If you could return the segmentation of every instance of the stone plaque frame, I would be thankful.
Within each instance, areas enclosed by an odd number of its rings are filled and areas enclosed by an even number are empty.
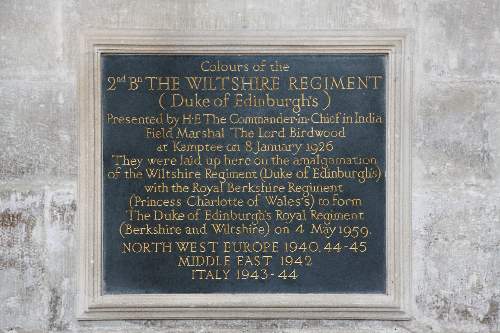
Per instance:
[[[410,35],[407,31],[392,31],[316,32],[243,33],[213,32],[195,34],[144,31],[87,33],[82,39],[79,90],[79,161],[78,184],[79,267],[77,311],[79,320],[154,319],[237,319],[266,319],[277,318],[300,319],[365,319],[398,320],[410,319],[411,297],[411,97],[412,70],[411,66]],[[101,149],[100,57],[102,53],[129,54],[265,54],[325,54],[374,53],[387,55],[386,104],[386,252],[387,286],[385,294],[165,294],[142,294],[102,295],[102,282],[101,176],[102,172]]]

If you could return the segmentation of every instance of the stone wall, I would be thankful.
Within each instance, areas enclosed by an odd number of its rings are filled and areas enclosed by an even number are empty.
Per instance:
[[[89,0],[1,0],[0,5],[0,330],[7,332],[67,331],[72,332],[317,332],[351,333],[406,332],[500,332],[500,56],[500,2],[496,0],[407,1],[403,0],[302,0],[245,0],[199,1]],[[276,321],[159,321],[81,322],[75,321],[76,257],[76,237],[77,121],[78,39],[81,29],[136,28],[188,31],[206,31],[388,29],[412,29],[414,36],[413,208],[413,283],[414,319],[406,322],[280,320]]]

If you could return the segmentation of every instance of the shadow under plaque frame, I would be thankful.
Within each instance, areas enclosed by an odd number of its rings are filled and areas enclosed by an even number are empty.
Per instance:
[[[78,185],[79,263],[77,312],[80,320],[199,318],[226,319],[284,318],[295,319],[363,319],[402,320],[410,318],[411,296],[411,90],[412,74],[408,31],[343,31],[283,32],[267,34],[261,32],[247,33],[212,32],[195,34],[144,31],[120,32],[100,32],[84,34],[81,41],[81,57],[79,87],[79,162]],[[101,74],[100,59],[102,54],[245,54],[254,55],[277,54],[382,54],[387,56],[386,89],[386,253],[387,288],[385,294],[275,294],[269,293],[263,294],[142,294],[102,295],[102,252],[101,177],[102,173],[101,148]]]

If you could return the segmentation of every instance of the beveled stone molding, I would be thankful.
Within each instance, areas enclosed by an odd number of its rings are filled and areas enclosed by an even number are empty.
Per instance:
[[[192,34],[169,31],[101,31],[84,33],[81,42],[81,57],[79,87],[79,156],[78,189],[79,263],[77,315],[80,320],[151,319],[245,319],[266,319],[277,318],[300,319],[358,319],[401,320],[410,319],[411,295],[411,156],[412,82],[411,33],[407,31],[352,31],[218,32],[214,31]],[[106,295],[102,293],[101,158],[100,58],[102,53],[215,54],[312,54],[373,53],[387,55],[386,106],[386,240],[387,290],[385,294],[142,294]]]

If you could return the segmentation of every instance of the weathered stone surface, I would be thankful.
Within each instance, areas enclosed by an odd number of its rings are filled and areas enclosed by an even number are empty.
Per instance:
[[[0,181],[6,181],[18,179],[26,179],[34,177],[65,177],[69,179],[76,176],[77,168],[75,157],[77,153],[76,148],[76,91],[74,83],[49,83],[41,81],[26,81],[14,80],[12,81],[1,81],[0,92],[0,116],[2,120],[0,131],[2,142],[0,149],[0,158],[2,162],[0,170]]]
[[[397,0],[353,1],[300,0],[284,1],[249,0],[123,1],[5,0],[0,2],[0,177],[0,331],[13,332],[67,331],[74,332],[335,332],[363,333],[414,332],[500,332],[500,112],[500,2],[493,0],[438,0],[416,1]],[[337,321],[140,321],[79,323],[75,320],[76,240],[76,174],[78,37],[80,29],[101,29],[105,28],[145,28],[187,31],[232,30],[260,30],[411,29],[414,34],[413,209],[414,288],[414,320],[407,322]]]

